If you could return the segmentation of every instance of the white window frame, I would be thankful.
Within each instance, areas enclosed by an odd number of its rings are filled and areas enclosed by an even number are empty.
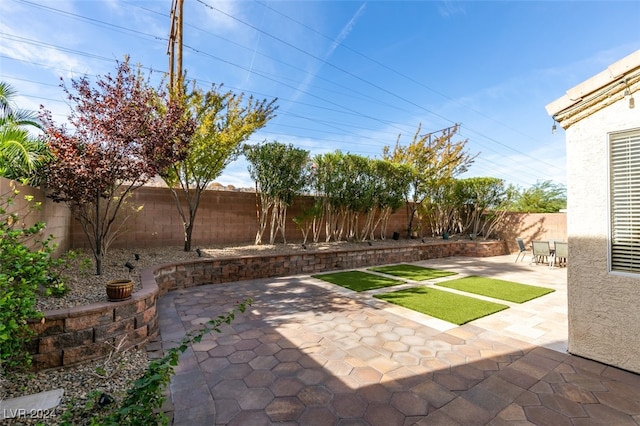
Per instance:
[[[640,128],[610,133],[608,137],[609,221],[609,271],[618,274],[636,276],[640,275]]]

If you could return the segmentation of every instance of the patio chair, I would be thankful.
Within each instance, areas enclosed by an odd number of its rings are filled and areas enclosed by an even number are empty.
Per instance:
[[[553,266],[557,265],[566,265],[568,257],[568,243],[564,242],[559,242],[559,241],[555,243],[555,249],[553,262]]]
[[[537,264],[540,263],[547,263],[552,254],[551,251],[550,246],[548,241],[532,241],[532,259],[530,265],[533,263]]]
[[[524,260],[525,255],[530,251],[525,245],[523,239],[521,238],[517,238],[514,240],[516,240],[519,250],[518,254],[515,261],[517,263],[519,257],[522,255],[521,261]]]

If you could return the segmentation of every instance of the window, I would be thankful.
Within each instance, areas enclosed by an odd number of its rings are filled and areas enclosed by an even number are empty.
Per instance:
[[[611,257],[611,271],[640,273],[640,130],[610,134],[610,177]]]

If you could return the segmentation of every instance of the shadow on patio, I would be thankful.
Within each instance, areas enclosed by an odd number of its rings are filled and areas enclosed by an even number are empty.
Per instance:
[[[528,421],[534,424],[635,424],[640,418],[640,376],[513,338],[473,323],[443,331],[415,321],[393,311],[374,307],[345,292],[334,291],[315,284],[312,278],[301,276],[204,286],[168,294],[159,301],[160,327],[165,348],[208,319],[227,311],[234,300],[253,297],[253,306],[220,333],[207,336],[182,356],[170,385],[174,425],[238,424],[368,424],[373,425],[438,424],[522,424]]]

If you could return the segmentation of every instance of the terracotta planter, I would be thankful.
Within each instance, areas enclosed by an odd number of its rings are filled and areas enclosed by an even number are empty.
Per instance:
[[[131,296],[134,284],[130,279],[121,279],[117,280],[109,281],[106,286],[106,290],[109,301],[120,301],[129,299]]]

